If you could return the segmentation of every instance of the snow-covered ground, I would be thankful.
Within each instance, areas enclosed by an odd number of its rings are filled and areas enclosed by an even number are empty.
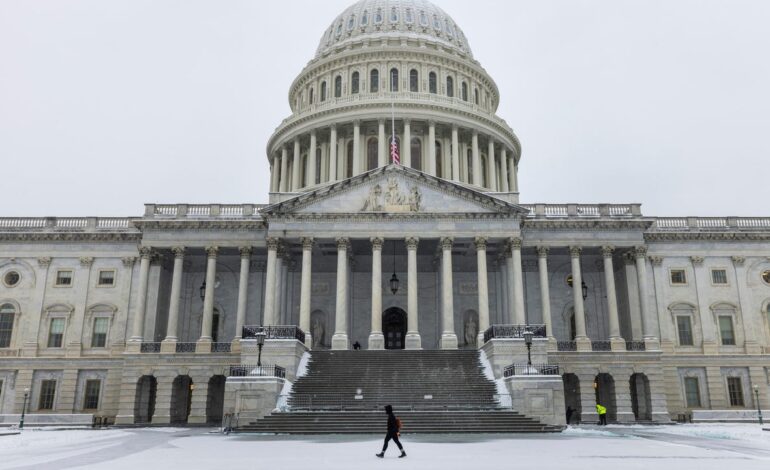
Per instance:
[[[505,436],[495,435],[405,435],[402,439],[408,454],[407,459],[398,459],[396,449],[391,445],[384,461],[373,456],[381,447],[381,437],[372,435],[302,437],[259,435],[222,435],[207,429],[156,428],[105,430],[45,430],[25,429],[20,435],[0,435],[0,469],[55,469],[70,468],[123,470],[148,470],[156,468],[211,469],[269,468],[279,470],[332,469],[336,470],[401,469],[441,470],[483,468],[592,469],[610,467],[627,469],[674,468],[678,470],[739,469],[770,468],[770,431],[762,431],[759,426],[742,424],[724,425],[707,425],[570,427],[562,434]]]

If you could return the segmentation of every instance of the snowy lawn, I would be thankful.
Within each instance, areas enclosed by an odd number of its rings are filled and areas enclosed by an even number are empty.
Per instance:
[[[204,469],[220,468],[237,469],[269,468],[279,470],[304,470],[311,469],[358,470],[399,468],[427,470],[470,469],[485,466],[495,469],[523,468],[554,469],[568,468],[577,470],[613,467],[625,469],[674,468],[678,470],[739,469],[770,468],[770,432],[761,430],[759,426],[742,424],[726,425],[708,425],[570,427],[564,433],[510,436],[492,435],[405,435],[402,439],[409,457],[399,460],[397,449],[391,444],[384,460],[377,459],[374,455],[381,448],[381,437],[368,435],[303,437],[260,435],[220,435],[204,429],[154,428],[107,430],[57,431],[26,429],[19,435],[0,436],[0,469],[56,469],[69,468],[125,470],[164,468]]]

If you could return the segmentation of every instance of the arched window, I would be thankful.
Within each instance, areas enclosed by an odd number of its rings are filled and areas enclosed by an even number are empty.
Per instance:
[[[440,20],[439,20],[437,15],[433,15],[433,27],[438,31],[442,30],[441,29],[441,25]]]
[[[351,178],[353,170],[354,150],[354,144],[351,139],[347,144],[346,154],[346,158],[344,170],[344,178]]]
[[[342,83],[342,77],[338,75],[335,79],[334,92],[335,99],[341,97]]]
[[[351,15],[348,20],[347,29],[349,31],[351,31],[353,28],[355,24],[355,15]]]
[[[357,71],[352,73],[351,80],[351,94],[355,94],[359,93],[359,72]]]
[[[479,105],[479,95],[478,90],[476,87],[474,90],[474,101],[475,105]]]
[[[0,348],[6,348],[10,347],[11,340],[12,336],[16,310],[12,304],[7,303],[0,306]]]
[[[378,167],[378,138],[372,136],[367,142],[367,170],[372,170]]]
[[[473,170],[474,172],[473,163],[472,150],[468,149],[466,153],[466,164],[468,172],[468,183],[473,183]]]
[[[487,159],[485,154],[481,154],[480,158],[481,164],[480,173],[481,171],[481,183],[482,187],[488,187],[487,174]]]
[[[419,17],[420,25],[423,26],[428,26],[428,19],[426,14],[424,11],[420,11]]]
[[[390,91],[393,92],[397,92],[399,89],[398,81],[399,77],[399,73],[397,68],[392,68],[390,71]]]
[[[379,24],[382,23],[383,20],[382,9],[378,7],[375,13],[374,22],[375,24]]]
[[[468,100],[468,89],[467,84],[466,82],[462,82],[461,89],[461,96],[462,100],[467,102]]]
[[[420,139],[416,137],[411,138],[411,167],[417,170],[422,170],[422,144]]]
[[[437,93],[437,78],[435,72],[430,72],[429,75],[429,92],[435,94]]]
[[[308,169],[308,154],[302,154],[300,161],[300,175],[299,180],[301,183],[300,187],[305,187],[309,185],[309,182],[307,181]]]
[[[322,102],[324,102],[326,99],[327,88],[327,84],[325,80],[321,83],[320,100]]]
[[[411,8],[406,8],[405,13],[405,21],[407,24],[411,24],[413,23],[413,19],[412,12]]]
[[[440,141],[436,140],[435,142],[436,164],[436,176],[442,177],[443,173],[443,162],[442,147]]]
[[[419,90],[419,77],[418,72],[415,68],[410,70],[409,80],[410,92],[418,92]]]
[[[309,104],[312,105],[314,101],[314,92],[313,88],[310,88],[309,93]]]
[[[390,20],[391,23],[397,23],[398,21],[398,11],[396,7],[392,7],[391,9]]]
[[[453,78],[448,76],[446,81],[447,91],[447,96],[450,97],[454,97],[454,89]]]
[[[377,69],[372,69],[370,72],[370,93],[377,93],[379,89],[379,73]]]
[[[362,26],[366,26],[368,23],[368,11],[366,10],[363,11],[360,21],[360,25]]]
[[[319,184],[321,182],[322,162],[322,152],[320,148],[316,148],[315,171],[315,184]]]

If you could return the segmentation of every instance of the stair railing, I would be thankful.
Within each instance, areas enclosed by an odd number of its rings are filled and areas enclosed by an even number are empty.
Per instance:
[[[545,324],[497,324],[489,327],[484,333],[484,341],[485,343],[492,339],[524,339],[523,333],[528,330],[532,332],[534,338],[545,338],[547,333]]]

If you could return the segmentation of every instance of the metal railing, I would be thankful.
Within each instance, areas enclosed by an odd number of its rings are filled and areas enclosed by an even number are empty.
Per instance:
[[[176,352],[179,353],[194,353],[196,350],[196,343],[194,342],[177,342],[176,345]]]
[[[644,342],[645,341],[626,341],[626,351],[646,351],[646,346]]]
[[[577,351],[577,345],[576,341],[557,341],[557,351]]]
[[[501,409],[512,407],[512,400],[510,394],[494,394],[480,400],[477,394],[471,399],[466,395],[461,395],[449,393],[434,392],[429,394],[387,393],[383,395],[367,393],[358,394],[354,393],[342,394],[336,393],[304,394],[283,394],[278,397],[276,406],[278,410],[285,412],[292,411],[382,411],[385,405],[391,405],[398,411],[460,410]]]
[[[532,324],[528,325],[491,325],[484,333],[484,343],[494,338],[523,338],[523,334],[527,329],[533,333],[534,337],[539,338],[543,338],[547,336],[546,328],[544,324]]]
[[[161,350],[161,342],[142,342],[140,348],[140,353],[159,353]]]
[[[601,340],[603,341],[591,341],[592,352],[593,351],[611,351],[611,341],[607,341]]]
[[[256,333],[261,330],[266,333],[265,339],[295,339],[303,343],[305,342],[305,332],[298,327],[293,325],[265,326],[253,325],[251,326],[244,326],[242,329],[242,339],[252,339],[256,338]]]
[[[259,366],[255,364],[239,364],[230,366],[223,372],[230,377],[243,377],[252,376],[285,378],[286,374],[285,368],[275,365],[265,365]]]
[[[560,375],[559,370],[559,366],[546,364],[533,364],[529,365],[525,364],[513,364],[504,368],[503,373],[503,377],[536,375]]]
[[[211,352],[231,352],[231,343],[229,342],[214,342],[213,344],[212,342]]]

